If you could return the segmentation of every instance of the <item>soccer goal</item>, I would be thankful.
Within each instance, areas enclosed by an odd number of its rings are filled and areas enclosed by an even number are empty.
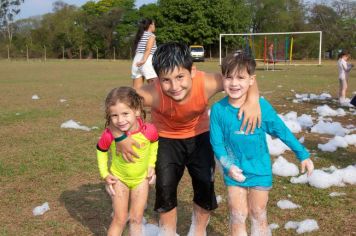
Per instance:
[[[229,54],[234,53],[239,50],[250,54],[257,62],[262,62],[268,70],[268,66],[283,65],[321,65],[322,35],[322,31],[306,31],[304,32],[282,32],[260,33],[242,33],[220,34],[219,43],[219,59],[221,65],[222,58]]]

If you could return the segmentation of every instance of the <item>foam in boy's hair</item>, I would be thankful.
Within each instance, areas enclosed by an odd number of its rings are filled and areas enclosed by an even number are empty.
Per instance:
[[[153,56],[152,63],[155,70],[158,76],[161,74],[166,74],[172,72],[176,68],[182,68],[186,69],[191,72],[193,61],[188,46],[184,44],[176,42],[170,42],[161,45],[158,47]]]

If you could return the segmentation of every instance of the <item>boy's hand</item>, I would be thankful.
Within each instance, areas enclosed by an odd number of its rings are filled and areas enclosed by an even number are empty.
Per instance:
[[[241,107],[238,114],[238,118],[241,119],[242,115],[243,114],[244,114],[244,118],[242,124],[240,128],[240,132],[245,130],[245,134],[249,134],[251,130],[251,134],[253,134],[254,130],[255,130],[256,126],[261,127],[261,110],[259,102],[250,102],[247,100]]]
[[[314,165],[311,159],[309,158],[307,159],[302,161],[301,164],[301,172],[304,173],[305,171],[305,167],[307,170],[307,176],[310,176],[312,173],[314,169]]]
[[[235,180],[239,182],[241,182],[245,181],[246,177],[242,174],[242,170],[236,166],[234,165],[233,164],[229,170],[229,176]]]
[[[151,186],[151,184],[155,184],[156,180],[156,178],[155,169],[153,167],[149,167],[148,170],[147,178],[149,182],[148,182]]]
[[[139,143],[134,140],[130,137],[128,137],[123,140],[119,142],[116,142],[116,152],[122,154],[123,158],[126,162],[130,162],[134,163],[135,162],[133,158],[133,156],[139,158],[139,157],[132,147],[133,145],[137,147],[137,148],[141,148],[140,147]]]
[[[110,196],[114,196],[115,194],[115,192],[113,186],[118,180],[116,177],[110,174],[105,178],[106,186],[105,185],[106,190]]]
[[[134,145],[138,148],[140,147],[138,143],[130,137],[128,137],[118,142],[116,142],[116,152],[122,154],[123,158],[126,162],[134,162],[132,155],[138,158],[139,158],[135,151],[132,149],[132,145]],[[109,125],[109,128],[114,137],[119,137],[123,135],[123,132],[122,132],[112,125]]]

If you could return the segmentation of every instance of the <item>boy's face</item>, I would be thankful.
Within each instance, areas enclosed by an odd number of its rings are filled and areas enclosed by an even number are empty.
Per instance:
[[[255,77],[255,75],[249,75],[246,68],[244,68],[240,70],[236,70],[230,75],[224,76],[223,81],[223,85],[224,89],[228,96],[232,99],[239,99],[247,95],[248,90],[250,86],[254,83]]]
[[[195,75],[196,69],[193,65],[191,73],[190,71],[182,67],[175,67],[173,71],[167,72],[166,74],[162,73],[159,76],[159,80],[162,90],[164,94],[170,97],[174,100],[179,102],[180,101],[184,100],[190,92],[192,87],[192,77],[196,76]]]

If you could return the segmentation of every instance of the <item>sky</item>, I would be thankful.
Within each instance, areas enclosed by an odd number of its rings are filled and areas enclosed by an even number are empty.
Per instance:
[[[27,18],[32,16],[41,15],[47,13],[52,12],[52,4],[57,0],[25,0],[25,2],[21,5],[20,10],[21,10],[19,14],[16,18],[17,19]],[[80,6],[87,2],[89,0],[62,0],[68,4]],[[139,7],[144,4],[153,3],[157,1],[155,0],[136,0],[136,7]]]

